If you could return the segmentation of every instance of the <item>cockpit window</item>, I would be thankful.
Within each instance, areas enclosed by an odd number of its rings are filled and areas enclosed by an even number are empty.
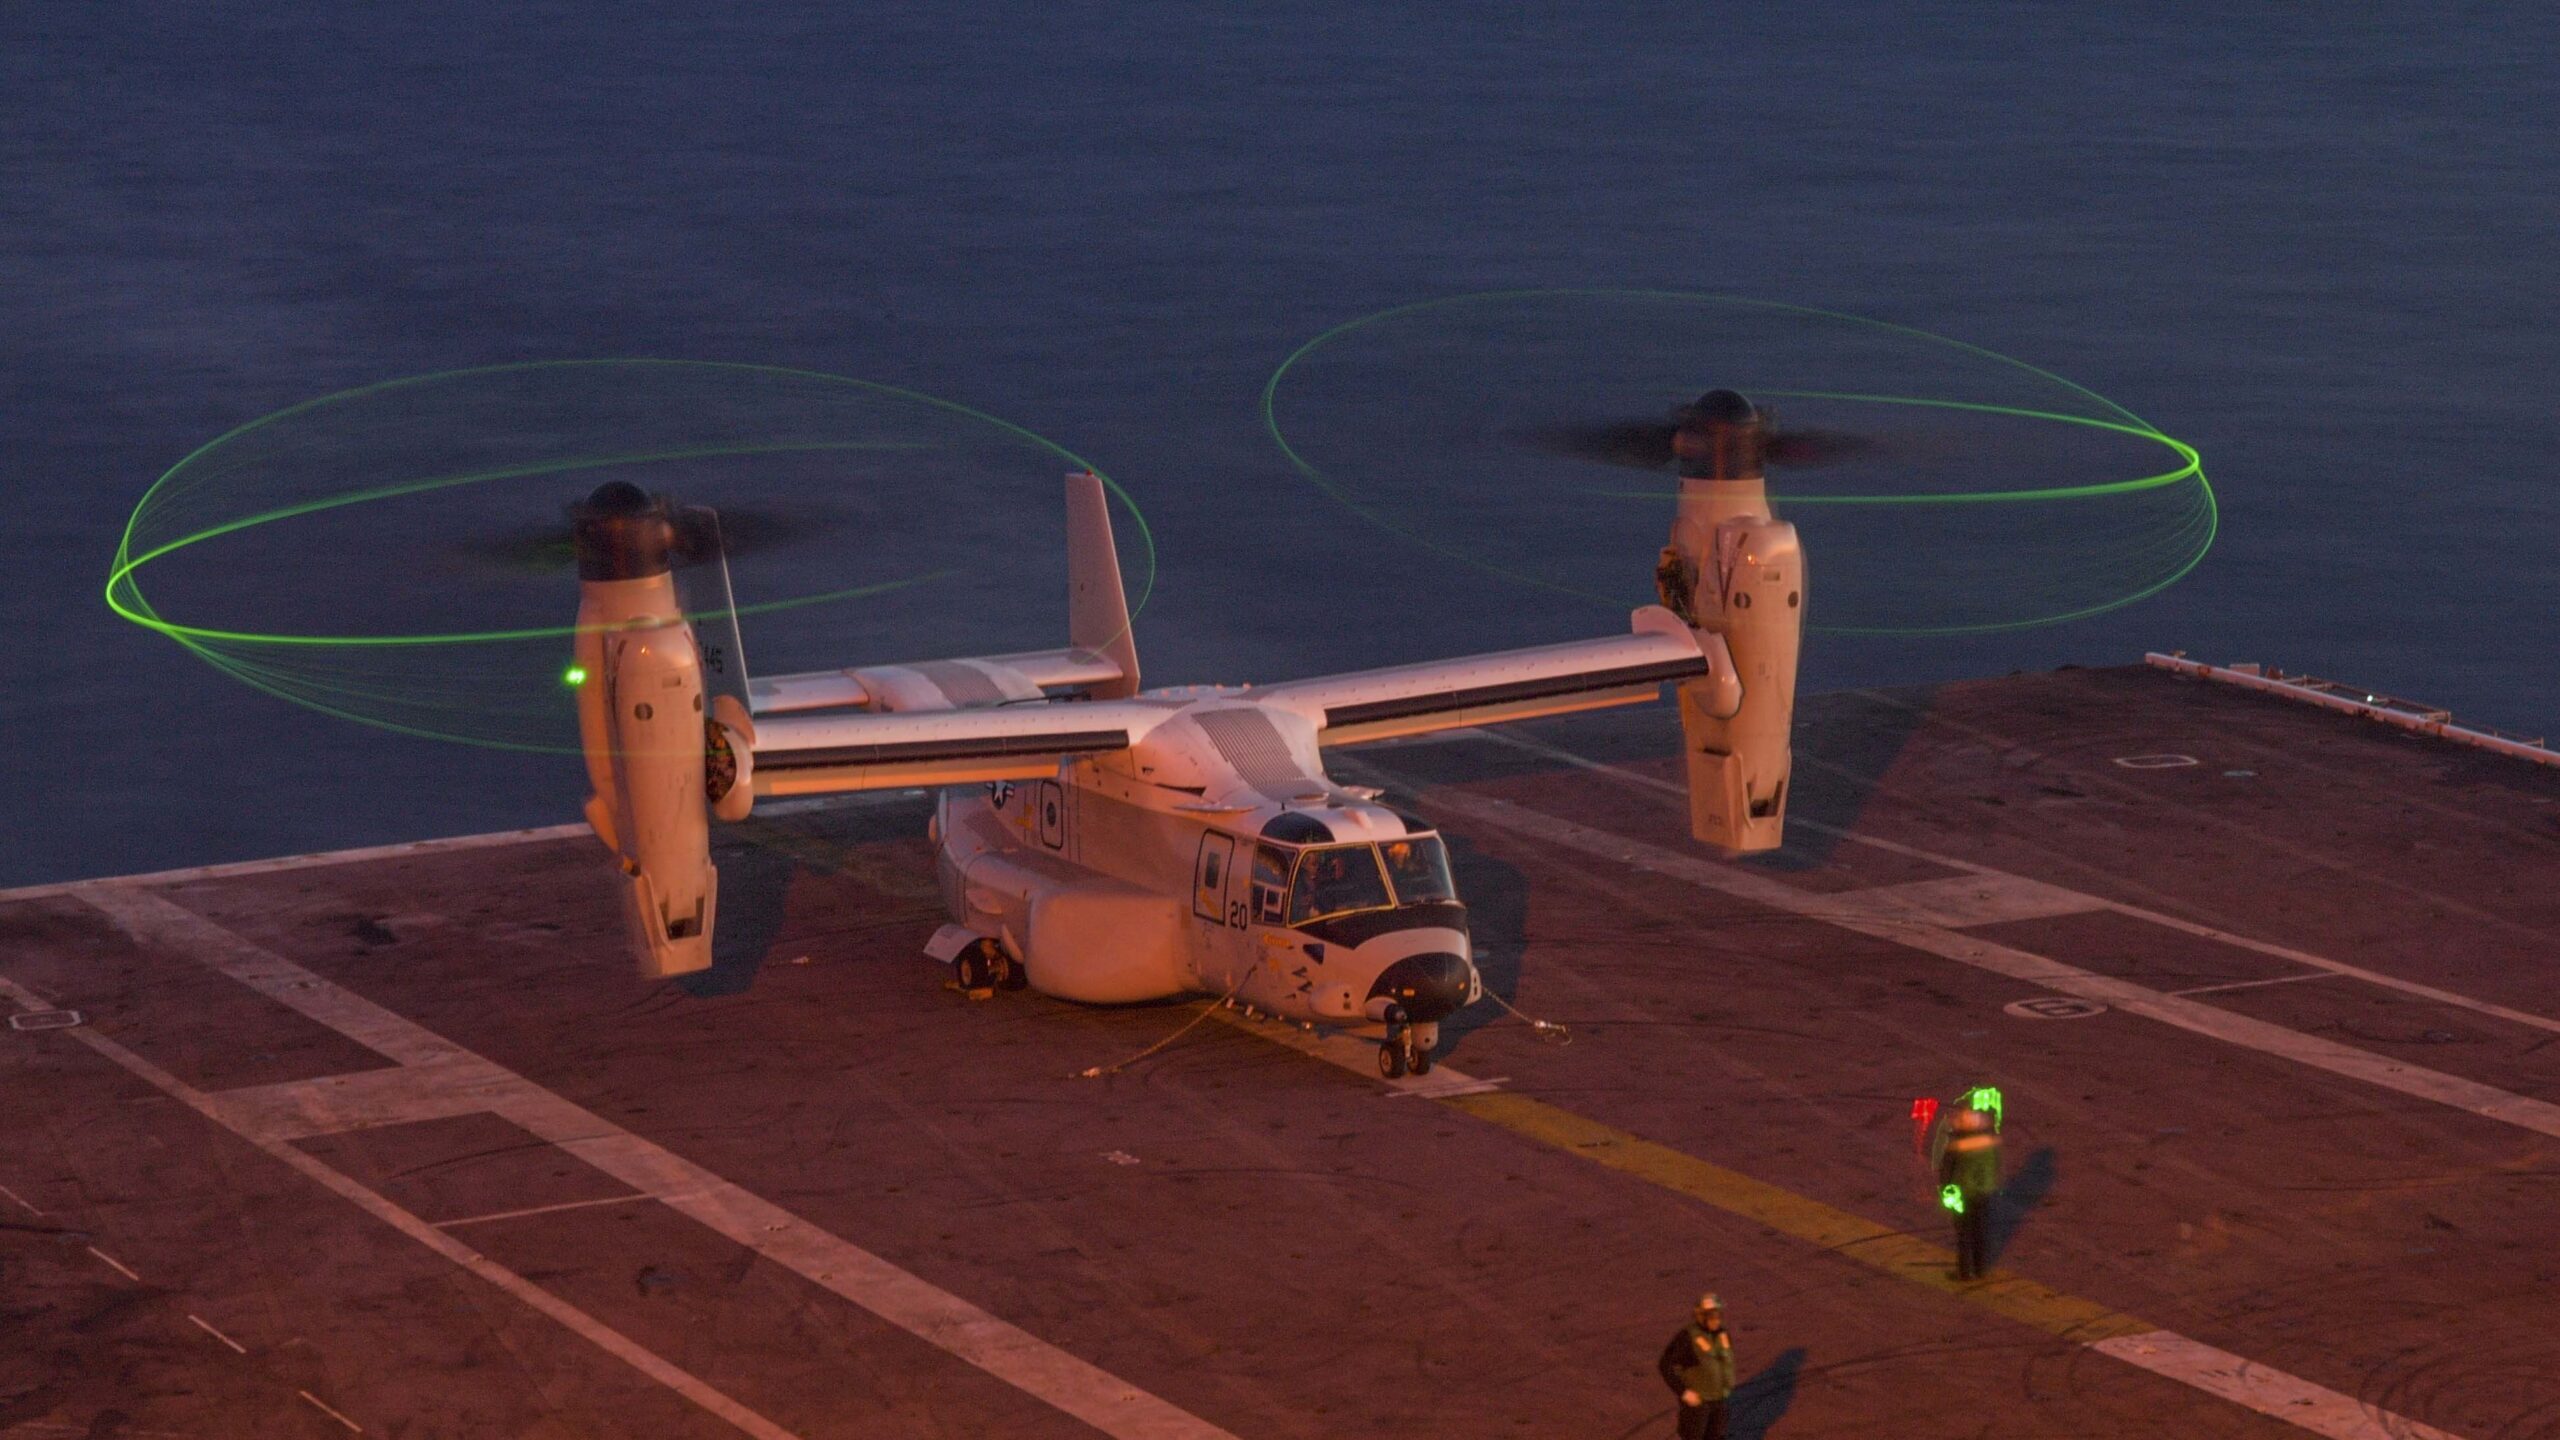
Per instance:
[[[1312,847],[1302,852],[1297,860],[1288,917],[1295,924],[1349,911],[1387,908],[1393,903],[1373,846],[1363,844]]]
[[[1406,905],[1456,900],[1455,889],[1444,845],[1438,836],[1426,835],[1381,843],[1379,848],[1398,903]]]
[[[1254,917],[1259,923],[1280,924],[1284,919],[1292,852],[1264,842],[1256,847],[1252,872]]]

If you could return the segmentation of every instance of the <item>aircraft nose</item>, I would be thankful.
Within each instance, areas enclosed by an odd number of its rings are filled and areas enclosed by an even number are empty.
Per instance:
[[[1476,975],[1468,959],[1455,953],[1435,952],[1408,956],[1389,965],[1376,978],[1368,995],[1371,1001],[1384,1001],[1402,1008],[1409,1020],[1419,1023],[1437,1022],[1471,1001]]]

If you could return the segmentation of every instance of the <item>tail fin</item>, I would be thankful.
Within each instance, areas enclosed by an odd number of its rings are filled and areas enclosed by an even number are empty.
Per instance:
[[[716,511],[707,507],[686,507],[683,518],[708,534],[707,551],[692,565],[674,571],[677,592],[685,614],[695,630],[706,694],[731,697],[742,707],[749,707],[750,687],[723,536]]]
[[[1108,510],[1108,494],[1101,478],[1089,471],[1066,476],[1070,645],[1111,662],[1120,671],[1119,678],[1090,687],[1095,699],[1123,699],[1135,695],[1140,687],[1139,665]]]

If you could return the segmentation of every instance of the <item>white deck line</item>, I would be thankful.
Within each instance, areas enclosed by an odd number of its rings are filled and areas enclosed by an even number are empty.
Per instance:
[[[377,1103],[387,1075],[407,1075],[428,1108],[449,1108],[457,1093],[726,1237],[1109,1436],[1125,1440],[1237,1440],[1230,1433],[965,1301],[550,1091],[158,895],[124,885],[94,885],[76,893],[129,934],[194,959],[406,1066],[401,1072],[359,1072]],[[468,1256],[549,1301],[544,1312],[566,1311],[637,1354],[616,1353],[700,1403],[716,1399],[770,1427],[743,1407],[464,1246],[460,1242],[243,1119],[254,1109],[190,1091],[190,1104],[273,1152],[298,1157],[335,1180],[329,1188],[407,1221],[400,1228],[453,1259]]]
[[[2165,1329],[2095,1343],[2088,1348],[2331,1440],[2459,1440],[2450,1433],[2368,1405],[2352,1397]],[[1444,1065],[1425,1078],[1386,1082],[1374,1072],[1374,1044],[1351,1037],[1311,1034],[1291,1026],[1216,1008],[1214,1019],[1394,1088],[1390,1092],[1436,1099],[1500,1088],[1497,1080],[1477,1080]],[[1600,845],[1618,845],[1617,837],[1603,836]],[[1594,846],[1590,852],[1619,859]]]
[[[353,1420],[321,1400],[308,1389],[297,1390],[299,1397],[312,1405],[353,1433],[364,1434],[362,1427]]]
[[[433,1222],[440,1228],[448,1229],[582,1209],[636,1202],[656,1202],[664,1198],[640,1193],[563,1202],[480,1214]]]
[[[801,1440],[795,1435],[592,1316],[441,1231],[419,1217],[283,1140],[242,1130],[226,1119],[215,1099],[89,1027],[58,1031],[169,1094],[313,1181],[585,1339],[660,1384],[758,1440]],[[52,1003],[6,977],[0,977],[0,993],[26,1008],[45,1008]]]
[[[2457,1440],[2449,1432],[2398,1415],[2276,1369],[2264,1366],[2165,1329],[2096,1341],[2087,1348],[2204,1391],[2292,1425],[2337,1440]]]
[[[246,1347],[205,1320],[201,1316],[190,1313],[186,1316],[189,1321],[237,1354],[244,1356],[248,1353]]]
[[[1938,927],[1822,914],[1819,909],[1829,898],[1499,801],[1441,792],[1428,808],[1450,811],[1604,859],[1619,861],[1838,926],[2075,993],[2251,1048],[2261,1049],[2560,1137],[2560,1108],[2454,1078],[2387,1063],[2376,1057],[2100,976],[2043,957],[1986,945]],[[2455,1435],[2170,1331],[2157,1330],[2089,1345],[2097,1351],[2331,1440],[2459,1440]],[[2240,1020],[2228,1029],[2195,1023],[2201,1020]]]
[[[1526,807],[1444,790],[1428,806],[1515,831],[1560,847],[1669,876],[1691,884],[2023,981],[2052,992],[2075,995],[2223,1042],[2461,1110],[2553,1138],[2560,1138],[2560,1106],[2473,1081],[2401,1062],[2042,956],[1925,923],[1874,920],[1833,908],[1831,896],[1800,890],[1761,875],[1584,826]]]
[[[2219,993],[2312,981],[2346,978],[2331,971],[2316,970],[2269,978],[2194,987],[2167,993],[2176,996],[2188,996]]]
[[[2108,908],[2159,924],[2281,958],[2328,969],[2372,983],[2559,1034],[2560,1020],[2511,1008],[2188,921],[2170,914],[2112,901]],[[2334,865],[2312,850],[2289,846],[2297,855],[2334,870],[2388,883],[2405,894],[2448,906],[2547,944],[2549,935],[2451,897]],[[2017,741],[1984,728],[1941,716],[1923,715],[1928,722],[2003,748],[2004,754],[2021,761],[2049,758]],[[1989,868],[1872,837],[1856,835],[1813,822],[1803,822],[1820,831],[1939,863],[1985,872]],[[1917,715],[1924,714],[1907,702],[1879,691],[1855,691],[1850,694]],[[2216,820],[2220,826],[2259,844],[2283,843],[2236,821]],[[1629,775],[1639,783],[1660,784]]]
[[[2279,944],[2250,937],[2138,905],[2092,896],[2093,906],[2184,933],[2452,1006],[2549,1032],[2560,1033],[2560,1019],[2521,1010]],[[1790,819],[1789,824],[1892,853],[1982,875],[2001,876],[2009,873],[1956,857],[1806,819]],[[1633,784],[1677,794],[1680,787],[1540,745],[1539,749]]]
[[[2103,909],[2189,934],[2477,1013],[2553,1033],[2560,1033],[2560,1019],[2528,1012],[2286,946],[2241,935],[2151,909],[2096,896],[2082,895],[2089,909]],[[1806,819],[1790,817],[1788,824],[1870,847],[1981,876],[2025,883],[2065,894],[2081,894],[1964,859]],[[1686,800],[1683,786],[1595,760],[1551,744],[1486,730],[1467,737],[1491,741],[1609,776],[1626,784]],[[1854,890],[1838,893],[1843,897],[1868,893]],[[1886,893],[1901,887],[1878,887]]]
[[[587,824],[573,823],[525,829],[482,833],[116,876],[35,884],[0,891],[0,903],[64,896],[96,885],[165,886],[207,880],[565,839],[590,834]],[[893,790],[765,803],[755,808],[757,816],[777,816],[840,808],[855,808],[913,800],[918,792]]]
[[[589,832],[583,823],[450,837],[386,845],[217,864],[108,878],[44,883],[0,891],[0,902],[20,901],[72,894],[87,887],[104,884],[139,885],[171,885],[205,880],[560,839]]]

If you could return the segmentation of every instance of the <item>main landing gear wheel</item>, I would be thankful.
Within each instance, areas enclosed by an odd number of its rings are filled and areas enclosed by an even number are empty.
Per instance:
[[[1420,1076],[1430,1073],[1435,1062],[1434,1045],[1423,1043],[1415,1028],[1400,1019],[1391,1019],[1390,1032],[1380,1047],[1378,1061],[1380,1072],[1387,1079],[1398,1079],[1408,1074]]]
[[[996,989],[1019,990],[1028,982],[1022,967],[1000,946],[991,941],[981,940],[958,955],[954,962],[954,981],[964,992],[990,992]]]

